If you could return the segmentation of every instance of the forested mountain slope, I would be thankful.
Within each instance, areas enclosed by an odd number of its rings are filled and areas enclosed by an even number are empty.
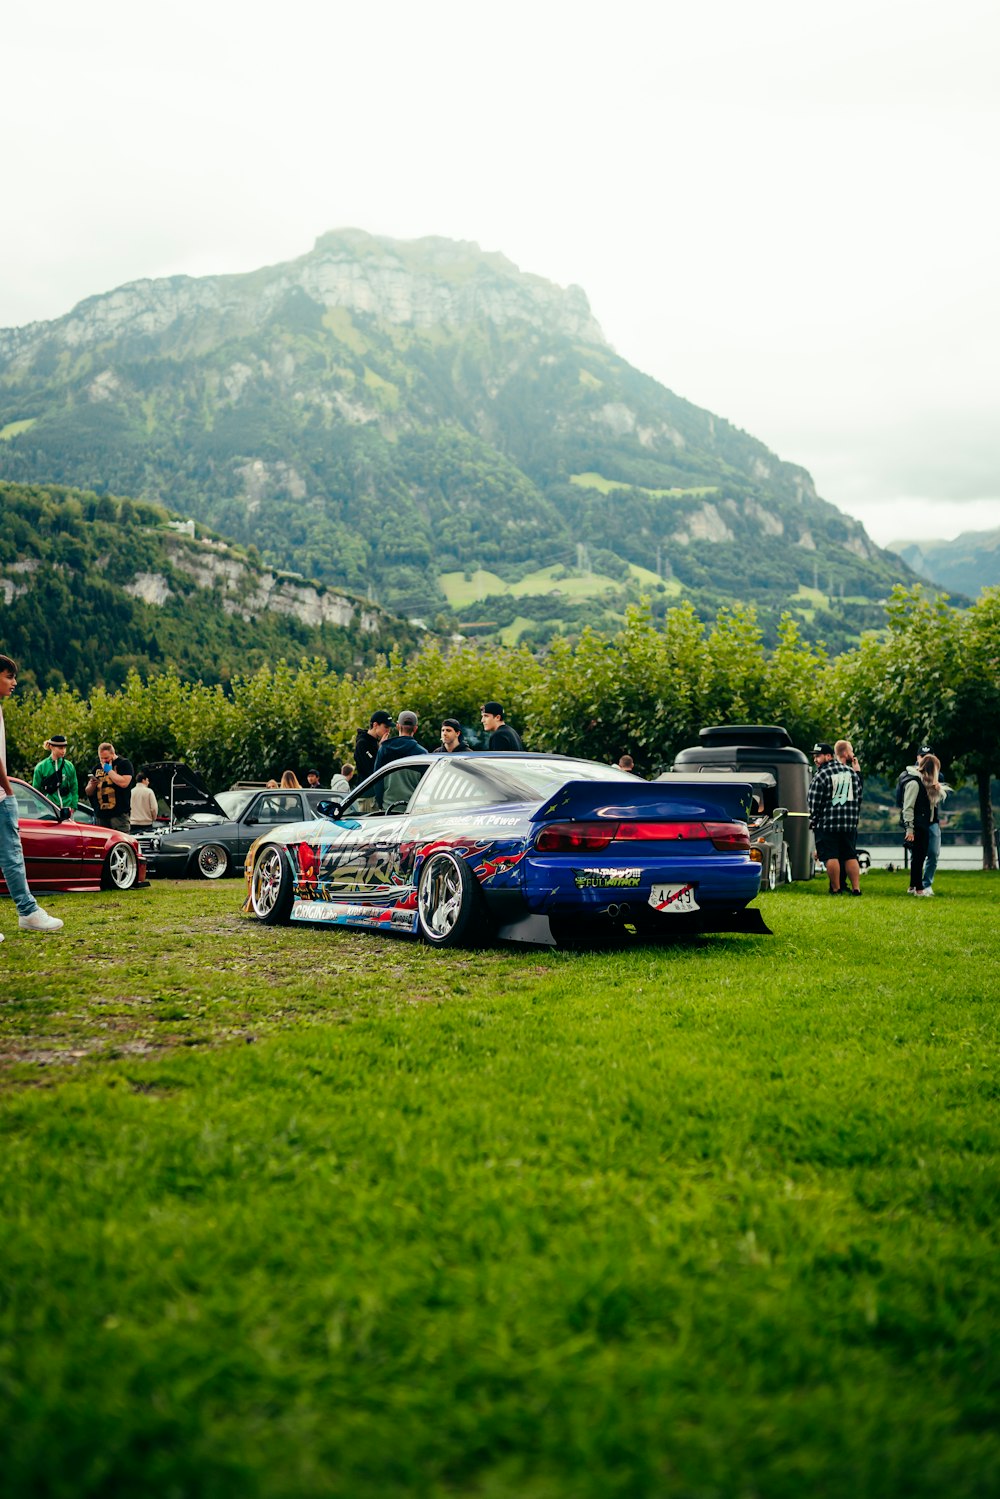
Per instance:
[[[161,502],[316,580],[374,594],[385,606],[430,620],[442,612],[463,623],[479,615],[498,628],[515,620],[543,639],[547,624],[612,615],[639,587],[652,592],[656,608],[685,591],[705,613],[734,598],[757,599],[767,620],[789,605],[829,637],[877,620],[875,602],[910,570],[872,543],[860,525],[817,497],[810,476],[725,420],[687,402],[618,357],[605,341],[579,288],[560,289],[473,245],[437,239],[402,243],[344,230],[325,236],[303,258],[250,274],[138,282],[86,301],[59,320],[0,333],[0,475],[24,483],[64,483]]]
[[[395,643],[412,645],[417,635],[411,626],[362,600],[265,567],[252,547],[249,552],[210,535],[192,536],[161,506],[59,488],[0,483],[0,649],[18,659],[23,682],[51,688],[66,684],[84,693],[96,683],[117,688],[132,667],[145,675],[173,664],[187,679],[223,683],[283,656],[293,661],[316,654],[342,670],[369,663]]]

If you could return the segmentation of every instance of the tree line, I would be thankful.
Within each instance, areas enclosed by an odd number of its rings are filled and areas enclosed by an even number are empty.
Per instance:
[[[184,759],[214,787],[315,765],[325,777],[350,754],[356,732],[377,708],[415,710],[430,748],[444,715],[477,727],[480,703],[498,697],[530,749],[614,761],[627,750],[644,776],[669,767],[678,750],[696,742],[699,729],[717,722],[781,723],[805,751],[815,739],[851,738],[866,770],[894,778],[921,742],[932,743],[953,783],[972,779],[978,788],[985,867],[997,867],[990,780],[1000,772],[1000,588],[987,589],[972,607],[962,611],[918,588],[896,588],[888,602],[886,629],[865,636],[858,647],[832,659],[823,646],[805,641],[793,617],[783,616],[776,645],[767,646],[753,605],[722,609],[708,627],[686,601],[657,622],[646,604],[629,609],[622,629],[611,637],[586,628],[576,640],[554,639],[544,654],[465,641],[447,647],[436,641],[409,657],[397,648],[365,672],[336,674],[320,659],[280,660],[222,685],[185,681],[174,668],[146,681],[133,671],[121,690],[28,692],[7,706],[8,755],[12,772],[28,773],[51,733],[66,733],[76,762],[89,763],[100,739],[108,738],[136,764],[161,759]]]

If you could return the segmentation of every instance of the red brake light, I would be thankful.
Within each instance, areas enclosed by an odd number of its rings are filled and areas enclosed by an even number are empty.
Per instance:
[[[618,822],[609,822],[605,824],[591,823],[552,823],[543,828],[536,837],[535,845],[538,850],[549,852],[596,852],[608,848],[618,830]]]
[[[746,824],[691,821],[636,821],[598,823],[572,822],[547,824],[537,835],[535,845],[539,851],[567,853],[573,852],[588,853],[604,850],[613,842],[660,841],[710,841],[717,850],[731,852],[750,850],[749,834]]]
[[[706,834],[711,840],[716,849],[729,852],[748,851],[750,846],[748,829],[746,825],[738,822],[726,823],[709,822],[704,825]]]
[[[620,823],[617,832],[617,841],[684,840],[704,840],[707,835],[703,822],[677,821],[630,821]]]

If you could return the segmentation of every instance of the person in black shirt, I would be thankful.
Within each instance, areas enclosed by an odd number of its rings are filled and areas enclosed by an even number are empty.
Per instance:
[[[450,754],[469,750],[469,746],[463,737],[461,722],[453,718],[447,718],[442,721],[440,734],[441,744],[431,753],[436,754]]]
[[[354,760],[358,782],[363,781],[373,772],[377,755],[381,745],[389,736],[392,725],[391,715],[385,710],[377,710],[371,717],[368,730],[358,729],[354,749]]]
[[[428,754],[427,749],[414,738],[418,722],[417,715],[411,711],[405,710],[398,715],[397,722],[398,735],[383,742],[379,749],[375,765],[376,772],[396,760]],[[387,777],[379,781],[374,789],[374,801],[381,810]],[[419,773],[412,777],[414,785],[419,778]]]
[[[518,733],[504,721],[504,708],[498,701],[492,700],[483,704],[481,712],[482,727],[488,736],[486,748],[491,751],[523,751],[524,746]]]
[[[125,758],[118,755],[112,743],[105,742],[98,746],[99,763],[90,773],[85,792],[93,807],[98,825],[127,833],[130,829],[130,794],[134,777],[133,764]]]
[[[398,715],[397,723],[398,735],[381,743],[376,757],[375,768],[377,770],[394,760],[410,756],[428,754],[427,749],[414,738],[418,722],[417,715],[406,709]]]

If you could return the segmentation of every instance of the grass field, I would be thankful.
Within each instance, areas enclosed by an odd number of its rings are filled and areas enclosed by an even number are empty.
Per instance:
[[[902,876],[871,872],[862,901],[828,899],[818,881],[761,898],[775,936],[710,938],[685,946],[586,955],[511,948],[453,955],[394,940],[320,930],[263,928],[238,915],[240,886],[165,883],[128,895],[57,897],[46,903],[67,921],[59,937],[18,935],[9,902],[0,911],[2,1301],[0,1305],[0,1472],[5,1496],[478,1496],[482,1498],[991,1496],[999,1485],[998,1366],[997,876],[939,873],[936,901],[906,900]]]
[[[604,575],[593,573],[558,576],[565,571],[558,565],[536,570],[513,584],[506,582],[496,574],[484,569],[475,569],[467,581],[463,572],[441,573],[439,582],[451,608],[465,608],[490,596],[526,597],[552,594],[575,599],[594,597],[621,587],[620,583]]]

